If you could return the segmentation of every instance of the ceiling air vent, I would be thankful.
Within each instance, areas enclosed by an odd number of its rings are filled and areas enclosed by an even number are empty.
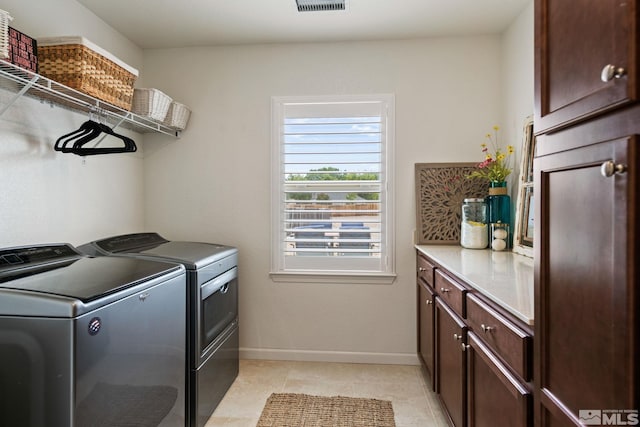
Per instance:
[[[297,6],[299,12],[310,11],[326,11],[345,10],[345,0],[296,0]]]

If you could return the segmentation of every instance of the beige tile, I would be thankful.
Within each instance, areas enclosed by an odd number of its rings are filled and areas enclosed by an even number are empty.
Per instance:
[[[205,427],[255,427],[259,418],[244,418],[224,417],[220,417],[213,415],[208,421],[205,425]]]
[[[425,383],[420,367],[414,366],[278,361],[242,360],[238,377],[206,425],[206,427],[255,427],[266,400],[271,393],[302,393],[327,396],[340,395],[344,396],[385,399],[391,401],[394,409],[397,427],[446,427],[447,423],[436,396]]]
[[[290,393],[299,393],[322,396],[342,396],[355,397],[355,390],[353,384],[335,381],[320,381],[316,378],[312,379],[289,379],[281,392]]]

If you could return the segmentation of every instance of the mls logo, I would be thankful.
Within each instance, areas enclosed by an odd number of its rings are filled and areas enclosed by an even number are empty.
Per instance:
[[[601,425],[601,410],[579,410],[579,416],[580,422],[584,425]]]
[[[587,426],[592,425],[603,426],[607,426],[611,425],[616,426],[623,426],[638,425],[639,423],[638,410],[634,409],[610,410],[607,409],[603,410],[588,409],[586,410],[579,410],[579,420],[581,424]]]

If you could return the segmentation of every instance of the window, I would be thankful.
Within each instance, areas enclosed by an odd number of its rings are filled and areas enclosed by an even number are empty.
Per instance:
[[[376,275],[379,282],[389,282],[394,277],[393,230],[393,196],[392,187],[394,99],[391,95],[324,97],[274,97],[272,101],[273,150],[272,169],[273,173],[272,210],[272,277],[284,281],[293,274],[298,281],[305,275],[341,277],[353,281],[355,276],[365,276],[369,282]]]

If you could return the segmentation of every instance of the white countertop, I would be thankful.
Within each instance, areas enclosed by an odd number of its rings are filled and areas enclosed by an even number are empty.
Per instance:
[[[479,292],[502,307],[513,315],[529,325],[534,325],[534,266],[533,259],[516,254],[509,251],[498,252],[487,249],[482,250],[466,249],[457,245],[415,245],[416,249],[430,257],[448,271],[459,278]]]

